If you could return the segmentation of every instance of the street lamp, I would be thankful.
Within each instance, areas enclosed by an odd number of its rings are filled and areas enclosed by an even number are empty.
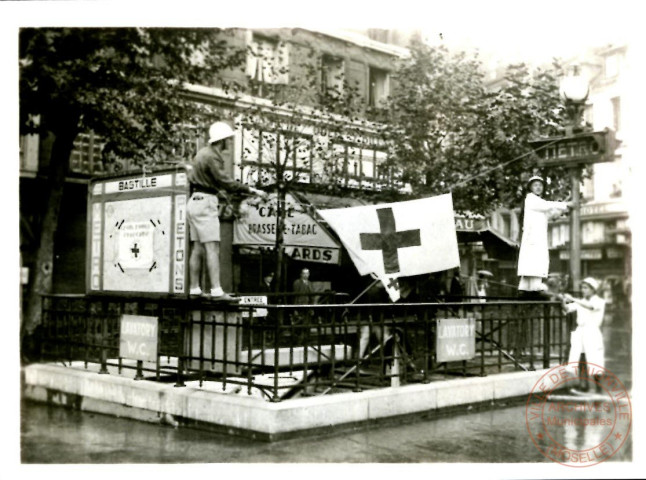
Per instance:
[[[589,83],[580,73],[579,65],[573,65],[568,76],[562,79],[560,85],[560,93],[565,105],[568,122],[565,127],[566,137],[571,137],[583,131],[583,113],[589,92]],[[571,285],[573,290],[577,289],[581,276],[581,246],[580,201],[581,164],[575,163],[570,169],[572,197],[573,207],[570,214],[570,267]]]

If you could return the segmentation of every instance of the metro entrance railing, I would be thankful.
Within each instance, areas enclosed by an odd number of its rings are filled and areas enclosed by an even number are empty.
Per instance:
[[[429,382],[450,378],[493,375],[503,372],[547,368],[567,361],[570,326],[559,302],[545,301],[491,300],[484,302],[456,302],[401,304],[233,305],[217,303],[206,299],[159,298],[72,295],[48,295],[43,297],[43,320],[39,329],[41,361],[62,363],[66,366],[89,369],[93,364],[100,374],[118,373],[134,369],[136,378],[171,383],[179,387],[190,384],[231,393],[255,395],[275,402],[298,396],[311,396]],[[130,360],[120,356],[120,322],[123,315],[154,317],[158,321],[155,361]],[[439,328],[446,319],[469,319],[473,327],[475,348],[470,358],[454,361],[441,361],[437,351]]]

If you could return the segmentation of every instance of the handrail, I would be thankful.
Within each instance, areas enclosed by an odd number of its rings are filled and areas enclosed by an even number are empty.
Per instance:
[[[51,294],[43,296],[43,320],[39,334],[42,341],[42,360],[61,362],[83,368],[99,363],[101,373],[121,373],[136,368],[136,379],[161,380],[171,376],[179,387],[190,381],[241,385],[248,392],[261,392],[273,401],[279,401],[291,395],[366,389],[474,375],[489,375],[512,370],[533,370],[538,364],[546,368],[567,359],[570,323],[559,302],[548,300],[533,301],[513,299],[479,302],[449,302],[282,305],[225,304],[204,298],[177,298],[121,297],[114,295]],[[158,323],[157,361],[148,365],[142,361],[130,362],[120,356],[120,321],[125,313],[155,317]],[[471,322],[470,342],[475,342],[475,355],[460,361],[439,361],[438,329],[443,321]],[[284,378],[297,379],[285,384]]]

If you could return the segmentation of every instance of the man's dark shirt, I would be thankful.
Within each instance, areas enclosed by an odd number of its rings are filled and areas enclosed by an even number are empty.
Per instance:
[[[314,303],[314,296],[310,294],[315,293],[312,285],[310,281],[305,281],[299,278],[293,284],[293,292],[305,295],[296,295],[294,298],[294,304],[310,304]]]
[[[195,190],[213,194],[217,194],[221,191],[249,191],[248,187],[230,177],[224,170],[225,164],[224,159],[219,152],[215,151],[210,146],[206,146],[198,151],[191,163],[191,167],[188,172],[188,179]]]

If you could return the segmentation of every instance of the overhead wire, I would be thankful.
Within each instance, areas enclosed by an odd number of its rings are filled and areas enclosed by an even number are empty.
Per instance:
[[[508,165],[524,158],[530,155],[535,152],[549,147],[557,143],[559,141],[557,140],[552,141],[535,149],[529,151],[521,155],[510,160],[497,165],[489,169],[472,176],[453,185],[448,188],[449,191],[452,191],[453,189],[463,185],[475,179],[488,174],[493,171],[503,168]]]

